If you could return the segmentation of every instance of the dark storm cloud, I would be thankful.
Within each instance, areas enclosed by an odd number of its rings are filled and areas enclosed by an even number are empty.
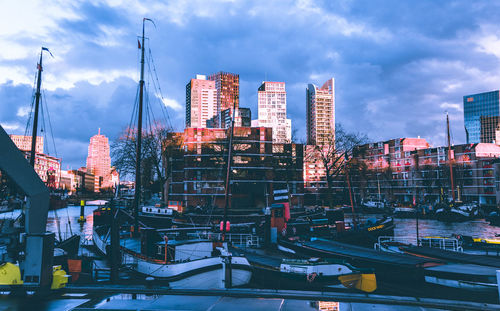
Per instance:
[[[464,142],[462,97],[466,94],[498,89],[499,84],[500,30],[496,23],[500,16],[499,4],[482,1],[459,1],[447,2],[425,1],[339,1],[234,1],[171,1],[160,3],[155,1],[116,3],[97,2],[75,4],[72,13],[58,19],[50,33],[54,39],[56,59],[49,61],[46,71],[54,76],[46,92],[57,141],[62,145],[60,153],[65,163],[75,168],[85,164],[87,140],[100,129],[113,140],[129,122],[136,93],[139,56],[136,39],[141,30],[142,16],[153,18],[157,27],[146,23],[146,31],[164,96],[170,104],[170,119],[177,130],[182,130],[184,123],[185,86],[195,74],[210,74],[221,70],[240,74],[240,104],[252,109],[253,118],[257,118],[257,89],[263,80],[286,82],[289,117],[300,138],[305,138],[305,90],[309,82],[320,86],[330,77],[336,78],[336,120],[350,130],[364,132],[374,140],[420,135],[436,145],[443,144],[445,111],[449,111],[455,144]],[[31,92],[30,75],[22,82],[6,82],[0,86],[0,121],[3,125],[24,124],[27,117],[18,111],[22,107],[29,107]],[[34,72],[36,58],[26,59],[0,59],[0,67],[24,67],[28,73]],[[11,39],[25,46],[37,46],[33,35],[23,34]]]

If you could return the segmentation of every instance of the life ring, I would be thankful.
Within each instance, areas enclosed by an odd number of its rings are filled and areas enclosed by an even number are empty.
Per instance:
[[[309,274],[305,277],[307,277],[307,281],[310,283],[312,283],[315,279],[317,275],[317,274],[318,273],[314,272]]]

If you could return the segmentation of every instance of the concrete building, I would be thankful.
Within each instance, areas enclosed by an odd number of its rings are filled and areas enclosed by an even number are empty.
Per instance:
[[[208,76],[208,80],[214,81],[217,92],[217,113],[221,113],[223,111],[227,109],[233,109],[234,102],[236,109],[239,108],[239,75],[222,71]]]
[[[252,127],[267,127],[272,128],[273,138],[273,143],[291,143],[291,120],[287,118],[286,93],[285,82],[263,82],[258,91],[258,120],[252,120]]]
[[[322,87],[320,88],[313,84],[309,84],[306,90],[307,116],[307,145],[325,145],[334,142],[335,138],[335,94],[334,79],[332,78],[324,83]]]
[[[102,177],[102,183],[98,182],[99,186],[95,188],[107,188],[111,187],[111,163],[109,142],[107,137],[100,134],[100,128],[98,134],[91,137],[90,142],[88,149],[88,155],[86,163],[87,171],[93,174],[98,177]]]
[[[481,121],[481,117],[500,117],[500,90],[463,96],[464,118],[464,124],[466,133],[467,143],[490,143],[498,126],[498,119],[490,119],[486,118]]]
[[[260,210],[272,203],[272,197],[273,189],[283,189],[289,185],[292,195],[292,202],[294,206],[302,205],[303,183],[303,145],[295,144],[272,144],[272,128],[264,128],[236,127],[234,130],[232,175],[231,176],[231,209]],[[168,190],[169,200],[183,201],[186,207],[214,207],[223,208],[227,157],[227,130],[218,128],[186,128],[183,133],[172,133],[182,142],[182,146],[171,156],[165,169],[167,177],[171,179]]]
[[[11,134],[12,135],[9,135],[11,139],[18,148],[19,150],[24,151],[31,151],[32,137],[32,136],[19,135],[15,135]],[[36,141],[36,143],[35,152],[38,153],[42,154],[44,150],[44,141],[43,136],[37,136]]]
[[[217,106],[217,91],[215,87],[215,81],[207,80],[205,75],[196,75],[196,79],[191,79],[189,83],[186,86],[186,127],[202,128],[206,128],[206,122],[217,114],[218,109]]]

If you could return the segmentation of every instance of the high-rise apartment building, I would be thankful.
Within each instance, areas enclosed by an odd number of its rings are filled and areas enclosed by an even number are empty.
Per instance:
[[[335,135],[335,94],[334,79],[332,78],[325,82],[321,88],[319,88],[313,84],[309,84],[306,90],[307,113],[307,145],[326,145],[334,141]]]
[[[222,71],[208,76],[208,80],[215,81],[215,86],[217,90],[217,113],[221,113],[223,111],[227,109],[233,109],[233,102],[237,110],[239,106],[239,75]]]
[[[483,138],[487,140],[491,140],[491,135],[484,133],[495,133],[498,124],[490,119],[485,119],[481,123],[481,117],[496,117],[500,116],[500,101],[499,90],[494,91],[463,96],[464,114],[464,124],[466,133],[467,143],[490,143],[491,141],[483,141],[481,135],[483,132]]]
[[[9,135],[11,139],[18,148],[19,150],[24,151],[31,151],[32,136],[19,135],[15,135],[11,134]],[[36,145],[35,149],[36,153],[43,153],[44,145],[44,143],[43,136],[37,136],[36,141]]]
[[[217,98],[216,81],[206,80],[206,76],[202,75],[196,75],[196,79],[192,79],[186,86],[186,127],[202,128],[206,128],[206,121],[217,115]]]
[[[287,115],[286,110],[286,95],[285,82],[263,82],[258,91],[258,120],[252,120],[252,126],[267,127],[272,128],[273,143],[291,143],[291,120],[286,118]]]
[[[86,165],[88,172],[103,178],[101,188],[105,188],[112,187],[111,182],[111,166],[110,149],[108,139],[106,136],[100,134],[100,128],[98,134],[91,137],[90,142],[88,149],[88,155]]]

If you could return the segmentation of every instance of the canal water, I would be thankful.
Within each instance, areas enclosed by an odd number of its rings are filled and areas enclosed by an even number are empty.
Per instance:
[[[459,223],[446,223],[435,220],[427,219],[418,219],[419,237],[430,236],[434,236],[449,237],[455,234],[464,235],[486,239],[496,239],[500,240],[500,227],[490,226],[488,222],[483,219]],[[79,223],[80,210],[80,206],[69,206],[66,208],[55,211],[49,211],[47,223],[47,230],[55,232],[56,236],[60,233],[63,239],[76,233],[81,235],[84,241],[92,241],[93,210],[97,207],[91,206],[85,206],[85,223]],[[394,218],[395,228],[394,236],[406,239],[416,239],[416,219],[402,219]],[[5,218],[14,218],[18,216],[21,211],[17,210],[12,212],[0,214],[0,219]],[[381,217],[376,215],[361,215],[362,220],[364,219]],[[352,222],[350,216],[346,215],[346,222]]]

